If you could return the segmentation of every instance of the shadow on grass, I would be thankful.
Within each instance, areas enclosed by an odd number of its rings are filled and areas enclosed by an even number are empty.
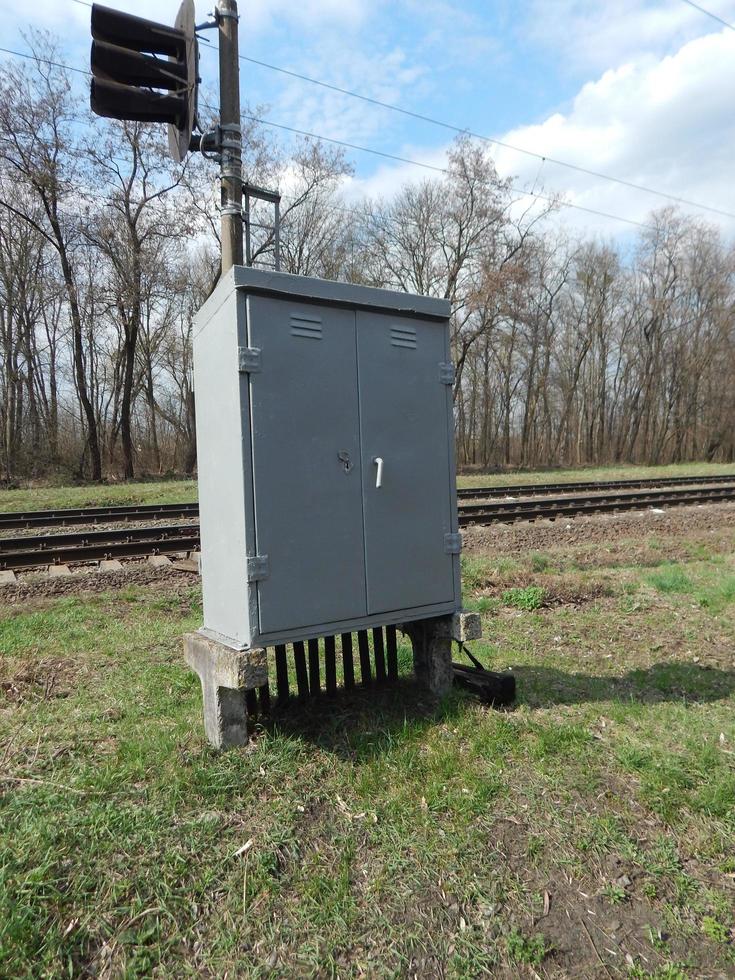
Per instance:
[[[419,737],[427,728],[456,719],[465,709],[466,701],[457,691],[441,701],[434,698],[410,678],[402,677],[397,681],[380,685],[374,684],[367,688],[359,686],[349,692],[339,688],[336,694],[329,696],[324,694],[301,701],[293,697],[264,721],[264,727],[289,737],[308,740],[322,749],[353,760],[362,760],[381,755],[400,742],[405,743],[407,737]]]
[[[292,738],[304,739],[325,750],[356,761],[378,756],[410,737],[419,737],[426,729],[438,724],[455,722],[473,701],[472,696],[458,689],[439,703],[409,678],[401,678],[395,683],[346,691],[340,688],[334,696],[323,695],[300,702],[293,698],[263,723],[265,727]],[[735,672],[682,663],[658,663],[647,669],[634,670],[620,677],[569,673],[549,667],[526,665],[515,668],[519,704],[537,708],[607,701],[650,704],[669,702],[707,703],[727,698],[735,692]]]
[[[646,669],[634,670],[620,677],[569,673],[543,666],[525,665],[514,669],[520,701],[531,707],[546,707],[602,701],[617,701],[623,703],[693,702],[706,703],[728,698],[735,690],[735,672],[693,664],[661,662]]]

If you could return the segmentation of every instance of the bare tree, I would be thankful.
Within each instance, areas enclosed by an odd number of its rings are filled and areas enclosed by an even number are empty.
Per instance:
[[[145,298],[153,288],[152,280],[161,268],[159,257],[166,240],[186,234],[187,224],[171,193],[182,181],[184,170],[172,173],[162,149],[159,134],[138,123],[124,123],[107,127],[105,140],[88,146],[88,152],[106,194],[103,207],[92,214],[84,229],[85,236],[107,261],[109,277],[107,287],[111,306],[120,327],[121,390],[119,416],[123,458],[123,476],[130,480],[134,475],[134,450],[131,423],[137,345],[143,319]]]
[[[86,185],[83,158],[76,133],[79,116],[67,71],[59,65],[61,60],[54,42],[46,35],[34,33],[27,39],[35,58],[29,67],[8,62],[0,80],[0,160],[5,172],[0,203],[5,212],[31,225],[56,252],[62,273],[72,330],[75,382],[85,421],[92,480],[102,479],[102,468],[96,420],[87,385],[85,344],[75,271],[75,254],[82,238],[78,216],[80,199]],[[31,207],[24,206],[29,197],[20,192],[30,189]],[[17,192],[7,193],[14,186]]]

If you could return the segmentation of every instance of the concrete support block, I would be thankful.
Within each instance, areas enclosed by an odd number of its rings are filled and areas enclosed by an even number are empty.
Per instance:
[[[102,573],[122,571],[123,567],[122,563],[118,560],[114,559],[110,559],[106,560],[101,560],[98,567],[98,571]]]
[[[199,567],[198,563],[188,558],[184,558],[179,560],[174,561],[171,567],[173,570],[191,573],[195,574],[199,574]]]
[[[451,632],[452,638],[458,642],[463,642],[478,639],[482,636],[481,618],[479,613],[473,612],[459,611],[452,616]]]
[[[452,641],[463,642],[481,637],[481,626],[479,614],[461,611],[452,615],[426,619],[404,624],[402,628],[412,641],[414,664],[414,671],[417,681],[438,697],[444,696],[451,690],[453,678],[452,657]]]
[[[11,569],[9,570],[0,570],[0,585],[6,585],[15,584],[17,580],[15,572]]]
[[[67,577],[71,575],[71,571],[68,565],[64,564],[53,564],[48,567],[49,577],[54,578]]]
[[[452,616],[445,616],[421,620],[405,624],[401,627],[411,640],[413,649],[414,671],[417,681],[437,697],[445,696],[451,690],[453,677],[451,651],[452,639],[451,630]]]
[[[148,557],[148,561],[152,566],[157,567],[169,567],[171,564],[171,560],[168,556],[162,555],[153,555]]]
[[[248,738],[247,729],[246,691],[264,685],[268,679],[266,650],[258,648],[239,651],[199,633],[191,633],[184,636],[184,655],[187,663],[198,675],[202,685],[205,732],[210,743],[217,749],[225,749],[246,744]]]

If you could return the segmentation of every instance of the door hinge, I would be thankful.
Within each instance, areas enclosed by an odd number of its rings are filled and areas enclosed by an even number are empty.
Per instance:
[[[453,363],[450,361],[448,362],[440,362],[439,367],[439,379],[442,384],[453,385],[455,377],[455,368]]]
[[[269,574],[269,560],[267,555],[256,555],[247,558],[247,578],[248,582],[256,582],[268,578]]]
[[[452,554],[457,554],[461,553],[462,547],[462,539],[461,534],[457,532],[458,533],[448,533],[444,535],[444,547],[445,553]]]
[[[255,373],[261,371],[261,349],[248,347],[238,347],[238,369],[240,373]]]

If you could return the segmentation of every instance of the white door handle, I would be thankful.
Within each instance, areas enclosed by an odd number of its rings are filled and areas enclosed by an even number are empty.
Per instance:
[[[376,480],[375,488],[381,488],[382,484],[383,467],[384,463],[383,459],[380,457],[375,457],[372,462],[377,465]]]

